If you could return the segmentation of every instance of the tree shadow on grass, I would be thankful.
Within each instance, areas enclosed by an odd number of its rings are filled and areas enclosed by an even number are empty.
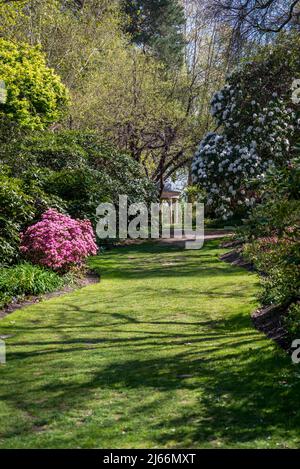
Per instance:
[[[57,412],[79,411],[99,389],[102,393],[114,391],[128,393],[136,400],[136,406],[126,418],[136,420],[145,412],[154,417],[149,424],[149,431],[154,432],[156,447],[201,447],[217,441],[222,446],[250,445],[255,440],[268,441],[269,437],[281,439],[293,435],[299,441],[299,424],[300,412],[296,401],[300,391],[300,382],[289,369],[291,365],[283,354],[277,353],[275,359],[273,347],[254,331],[245,331],[249,323],[243,314],[224,321],[209,321],[208,328],[201,333],[184,333],[179,337],[180,345],[189,340],[194,347],[178,350],[178,336],[166,333],[162,338],[161,332],[150,334],[145,330],[145,336],[126,338],[119,337],[102,340],[89,339],[89,343],[96,345],[96,349],[88,350],[84,347],[86,338],[66,341],[49,341],[48,345],[56,347],[42,351],[51,363],[53,355],[61,355],[66,362],[66,369],[74,370],[74,378],[70,377],[66,383],[50,367],[46,381],[37,378],[33,388],[34,400],[25,382],[31,383],[30,369],[23,369],[19,361],[19,381],[15,385],[14,392],[2,393],[1,398],[30,415],[37,416],[49,426],[57,417]],[[163,410],[170,400],[175,398],[178,391],[192,394],[195,398],[194,406],[179,404],[171,415],[163,416]],[[93,355],[94,360],[99,353],[114,350],[119,358],[103,366],[96,363],[91,371],[89,358]],[[124,353],[127,347],[148,349],[150,354],[134,359]],[[159,393],[159,402],[145,403],[139,399],[140,394],[146,392],[149,396],[153,392]],[[38,360],[38,353],[25,350],[22,354],[15,353],[15,360],[32,357]],[[68,362],[69,352],[79,358],[84,350],[86,363]],[[156,354],[158,345],[160,350],[171,349],[168,356]],[[86,374],[86,378],[76,379],[76,371]],[[11,436],[10,431],[1,437]],[[47,346],[47,340],[40,345]],[[138,325],[143,328],[143,321]],[[128,324],[132,324],[129,317]]]
[[[95,393],[100,391],[105,402],[99,401],[99,409],[103,405],[110,406],[110,393],[115,391],[129,396],[136,405],[129,407],[126,420],[138,422],[142,413],[147,413],[149,429],[156,447],[200,447],[217,438],[225,445],[250,443],[256,439],[266,439],[268,433],[280,436],[283,432],[299,434],[299,412],[296,405],[299,385],[289,372],[287,358],[275,355],[268,342],[250,326],[250,319],[244,314],[235,314],[226,319],[205,319],[205,311],[200,314],[196,308],[186,314],[182,310],[182,320],[171,316],[152,318],[149,306],[144,317],[118,311],[122,306],[123,291],[119,296],[117,287],[110,301],[106,300],[104,309],[99,307],[99,289],[89,288],[87,300],[82,303],[85,292],[79,293],[77,304],[76,297],[60,300],[58,312],[56,302],[47,304],[47,311],[52,314],[51,321],[44,326],[38,315],[21,321],[13,327],[16,337],[13,341],[14,349],[8,351],[9,365],[5,371],[5,384],[1,389],[1,399],[14,408],[29,415],[30,420],[26,427],[12,428],[3,434],[2,438],[31,433],[37,424],[54,425],[61,416],[83,411],[94,398]],[[224,276],[224,280],[216,287],[208,285],[205,292],[208,299],[222,298],[229,302],[244,295],[243,288],[233,288],[232,276],[246,275],[243,270],[220,263],[217,258],[208,258],[208,251],[215,248],[215,243],[211,243],[204,252],[188,253],[170,266],[162,265],[161,254],[172,257],[177,252],[183,253],[178,247],[143,246],[110,254],[107,260],[100,257],[94,261],[106,278],[137,279],[189,276],[210,278]],[[194,288],[181,290],[168,282],[167,288],[160,287],[159,293],[163,299],[173,294],[179,300],[183,294],[187,302],[193,302],[197,295],[201,301],[202,292]],[[156,293],[150,283],[141,287],[136,281],[134,295],[145,301]],[[178,392],[193,396],[193,406],[181,404]],[[149,254],[151,262],[144,269],[138,254]],[[141,395],[151,396],[159,394],[151,403],[145,402]],[[176,402],[171,415],[165,409],[172,400]],[[76,445],[76,430],[68,430]],[[88,435],[89,426],[80,430]],[[285,374],[290,377],[285,385]]]
[[[299,445],[300,439],[299,421],[300,413],[296,400],[300,390],[299,380],[286,379],[284,373],[285,359],[280,359],[275,365],[274,356],[266,346],[254,351],[243,351],[242,359],[237,360],[236,352],[224,354],[223,358],[210,356],[215,351],[220,351],[218,348],[195,354],[193,359],[190,353],[184,353],[175,357],[143,360],[131,360],[108,366],[94,376],[88,384],[82,387],[72,386],[66,389],[66,397],[77,404],[78,392],[88,393],[96,389],[136,390],[148,388],[166,395],[148,407],[148,413],[157,417],[165,402],[178,390],[199,393],[198,402],[193,408],[181,406],[175,413],[175,415],[154,424],[152,430],[156,430],[158,447],[169,447],[171,441],[173,447],[201,447],[212,441],[219,440],[221,445],[234,446],[262,439],[267,442],[268,438],[279,438],[284,446],[285,439],[291,434],[297,437]],[[45,387],[47,393],[65,393],[61,386]],[[135,417],[146,410],[138,402],[134,412]],[[229,346],[238,348],[243,342]],[[50,401],[50,407],[56,403]]]
[[[198,401],[199,405],[202,410],[199,416],[197,406],[163,423],[163,432],[157,440],[158,447],[167,445],[169,441],[175,441],[175,447],[199,447],[216,442],[218,446],[237,447],[245,444],[249,446],[256,440],[260,440],[259,447],[268,447],[268,440],[274,439],[278,446],[285,447],[286,441],[293,437],[295,447],[299,447],[300,441],[300,431],[299,427],[300,415],[299,408],[296,403],[296,396],[299,396],[300,388],[299,380],[288,373],[285,358],[278,359],[275,365],[274,356],[268,349],[261,348],[257,357],[257,351],[243,352],[243,358],[239,364],[235,363],[233,355],[224,356],[224,367],[211,367],[211,363],[200,363],[201,374],[207,376],[207,381],[202,387],[202,394]],[[175,435],[173,428],[177,429]]]
[[[217,248],[219,244],[214,241],[211,241],[205,244],[205,248],[201,250],[191,251],[175,246],[165,246],[155,243],[148,243],[110,252],[108,255],[98,256],[91,259],[90,264],[92,268],[105,278],[115,278],[132,280],[137,279],[178,277],[177,278],[197,275],[202,274],[206,277],[213,277],[222,276],[226,273],[227,276],[233,275],[236,276],[245,274],[245,270],[236,266],[232,267],[225,263],[219,261]],[[212,258],[211,251],[216,250],[216,256]],[[178,253],[178,257],[174,256]]]

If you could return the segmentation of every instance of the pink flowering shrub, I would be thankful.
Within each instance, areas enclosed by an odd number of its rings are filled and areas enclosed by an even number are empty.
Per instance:
[[[25,232],[21,234],[21,243],[20,250],[27,258],[34,263],[56,270],[66,270],[74,265],[81,265],[86,257],[97,253],[97,248],[93,231],[90,221],[86,220],[77,220],[62,214],[53,209],[49,209],[42,216],[41,220],[28,228]]]

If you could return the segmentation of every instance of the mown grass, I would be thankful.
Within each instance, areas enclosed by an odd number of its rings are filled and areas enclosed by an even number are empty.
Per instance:
[[[208,242],[202,251],[186,251],[173,246],[150,244],[117,249],[91,260],[91,265],[102,273],[101,283],[14,313],[0,322],[0,335],[7,336],[7,364],[0,367],[0,448],[59,448],[63,447],[86,448],[294,448],[300,446],[300,411],[298,403],[300,392],[300,372],[285,354],[252,327],[249,314],[256,307],[257,275],[218,261],[217,242]]]

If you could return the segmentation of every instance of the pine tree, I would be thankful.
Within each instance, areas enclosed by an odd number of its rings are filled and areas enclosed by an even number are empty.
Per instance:
[[[129,16],[129,22],[125,30],[131,35],[133,42],[147,50],[152,50],[157,57],[171,67],[178,66],[182,63],[183,57],[184,40],[183,31],[185,23],[185,18],[182,4],[177,0],[122,0],[124,13]]]

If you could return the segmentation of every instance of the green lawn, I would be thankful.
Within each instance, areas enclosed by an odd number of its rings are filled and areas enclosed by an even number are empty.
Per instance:
[[[250,313],[256,306],[257,276],[219,261],[218,242],[208,242],[202,251],[185,251],[174,246],[144,245],[118,249],[95,258],[90,263],[102,273],[101,283],[13,313],[0,322],[0,335],[9,335],[7,342],[8,353],[6,366],[0,366],[0,448],[50,448],[59,447],[92,448],[189,448],[300,447],[300,370],[275,346],[251,326]]]

